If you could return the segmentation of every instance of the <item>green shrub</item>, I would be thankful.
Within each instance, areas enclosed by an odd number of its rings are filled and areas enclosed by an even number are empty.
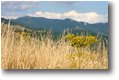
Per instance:
[[[73,34],[69,34],[65,36],[65,39],[69,41],[70,41],[71,45],[77,47],[91,47],[91,45],[95,44],[98,40],[95,36],[89,35],[91,36],[77,36]]]

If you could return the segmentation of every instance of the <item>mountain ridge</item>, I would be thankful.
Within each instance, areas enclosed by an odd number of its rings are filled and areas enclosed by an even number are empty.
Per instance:
[[[36,17],[26,16],[22,16],[24,17],[20,17],[16,19],[11,19],[11,23],[19,24],[26,27],[31,29],[34,30],[40,30],[42,29],[55,31],[60,32],[67,29],[72,30],[76,30],[74,29],[81,31],[79,30],[89,31],[95,33],[99,33],[97,32],[104,34],[104,35],[108,35],[108,22],[106,23],[99,23],[91,24],[84,22],[78,22],[69,18],[61,19],[50,19],[42,17]],[[3,18],[1,18],[1,21],[3,21]]]

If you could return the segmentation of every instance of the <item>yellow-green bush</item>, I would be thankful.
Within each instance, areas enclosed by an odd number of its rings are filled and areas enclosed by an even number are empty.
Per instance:
[[[77,47],[89,47],[93,44],[94,44],[98,41],[96,37],[91,35],[89,36],[76,36],[73,34],[69,34],[65,36],[65,40],[66,39],[71,42],[71,45]]]
[[[32,35],[30,33],[26,32],[20,32],[19,34],[22,36],[26,37]]]
[[[95,55],[86,53],[85,50],[81,50],[86,47],[89,48],[91,48],[91,45],[95,44],[96,42],[97,44],[98,39],[94,36],[91,35],[87,36],[77,36],[73,34],[69,34],[65,36],[65,39],[69,41],[73,47],[76,47],[77,53],[75,53],[67,54],[67,59],[71,61],[69,62],[72,62],[70,67],[73,68],[80,68],[80,65],[84,64],[83,63],[81,60],[82,58],[86,60],[86,61],[91,60],[95,60],[96,58],[96,56]]]
[[[70,40],[70,41],[76,36],[73,34],[69,34],[65,36],[65,39]]]
[[[30,38],[31,34],[32,33],[26,32],[17,32],[17,33],[21,38],[22,40],[26,41]]]

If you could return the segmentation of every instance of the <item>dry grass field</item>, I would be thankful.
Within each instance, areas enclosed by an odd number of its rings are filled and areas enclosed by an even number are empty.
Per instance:
[[[1,59],[2,63],[1,65],[2,69],[108,69],[108,51],[103,42],[98,42],[97,48],[98,49],[94,50],[87,48],[82,48],[80,54],[79,51],[77,51],[76,47],[71,46],[70,43],[65,41],[64,37],[63,37],[56,41],[53,40],[51,34],[47,33],[47,36],[40,36],[40,39],[37,39],[33,37],[27,36],[14,32],[14,29],[9,25],[11,24],[5,25],[7,24],[2,24],[1,27]]]

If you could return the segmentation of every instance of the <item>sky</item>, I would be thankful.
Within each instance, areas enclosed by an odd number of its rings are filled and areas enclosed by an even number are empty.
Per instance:
[[[27,16],[40,17],[44,17],[54,19],[61,19],[70,18],[72,19],[80,22],[81,21],[91,23],[108,22],[108,2],[104,1],[2,1],[1,4],[1,16],[7,18],[17,18],[22,16],[26,16],[27,14]]]

